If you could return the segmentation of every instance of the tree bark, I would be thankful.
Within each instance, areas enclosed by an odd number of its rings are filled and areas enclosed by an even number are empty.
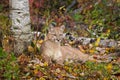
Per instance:
[[[32,39],[31,28],[30,20],[29,5],[29,0],[9,0],[10,8],[10,17],[12,21],[11,32],[13,33],[12,35],[14,38],[14,43],[13,41],[14,47],[14,53],[18,55],[19,55],[24,52],[27,48],[28,45],[30,45]]]

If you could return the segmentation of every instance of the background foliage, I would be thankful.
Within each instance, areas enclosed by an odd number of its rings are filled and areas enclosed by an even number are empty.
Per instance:
[[[66,28],[65,32],[70,32],[75,34],[75,36],[92,37],[100,39],[100,38],[107,39],[111,39],[120,40],[120,0],[29,0],[30,5],[31,21],[32,26],[33,30],[37,30],[43,32],[43,33],[47,33],[48,26],[51,22],[52,23],[56,26],[61,26],[59,25],[65,24]],[[34,58],[30,58],[30,56],[23,55],[18,58],[11,54],[6,53],[4,50],[0,48],[0,79],[14,80],[29,79],[38,79],[42,80],[55,78],[67,79],[65,78],[71,79],[75,78],[83,80],[88,79],[92,80],[93,79],[110,80],[110,79],[117,80],[117,78],[120,74],[120,65],[116,63],[113,61],[110,63],[104,64],[106,63],[101,63],[101,64],[94,62],[87,62],[84,64],[71,64],[65,63],[65,65],[61,66],[57,64],[52,64],[50,65],[45,62],[41,62],[41,61],[38,55],[35,61],[31,60]],[[9,0],[0,0],[0,47],[2,47],[2,42],[3,38],[6,38],[6,41],[4,40],[5,43],[7,43],[10,37],[9,35],[11,34],[10,31],[11,21],[9,17]],[[74,1],[76,1],[75,4],[74,3],[73,5]]]
[[[84,35],[79,32],[81,28],[78,25],[76,30],[80,29],[77,31],[77,35],[79,36],[81,35],[89,37],[93,37],[97,38],[98,37],[106,39],[106,38],[119,40],[120,39],[119,35],[120,36],[119,30],[120,26],[120,4],[119,0],[97,0],[99,1],[93,0],[77,0],[74,6],[72,6],[68,11],[66,14],[66,9],[68,9],[69,5],[70,5],[76,0],[65,0],[67,1],[59,0],[50,0],[52,1],[46,0],[39,0],[41,1],[35,0],[30,0],[31,8],[31,17],[33,22],[39,22],[39,19],[43,18],[49,22],[53,21],[57,23],[57,25],[65,23],[70,25],[66,25],[70,28],[75,26],[77,22],[80,26],[81,24],[81,23],[87,26],[83,26],[88,28],[84,28],[84,32],[85,30],[87,35]],[[76,11],[78,9],[82,9],[79,11],[74,13],[75,9]],[[40,23],[37,23],[38,25],[37,27],[42,27],[40,26],[39,25]]]

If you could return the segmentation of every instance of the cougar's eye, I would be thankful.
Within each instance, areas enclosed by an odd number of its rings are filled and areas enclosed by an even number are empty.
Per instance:
[[[62,34],[59,35],[62,36]]]
[[[52,34],[55,36],[56,36],[56,34]]]

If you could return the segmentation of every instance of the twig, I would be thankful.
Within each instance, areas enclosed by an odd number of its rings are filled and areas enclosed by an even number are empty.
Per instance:
[[[71,8],[77,3],[77,0],[73,0],[71,4],[66,8],[66,14],[70,9]]]

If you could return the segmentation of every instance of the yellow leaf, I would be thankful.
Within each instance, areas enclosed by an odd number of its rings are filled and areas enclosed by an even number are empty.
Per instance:
[[[66,76],[66,74],[64,73],[60,74],[63,76]]]
[[[95,43],[95,46],[98,46],[100,42],[101,38],[100,40],[100,37],[98,37]]]
[[[39,64],[35,64],[33,67],[35,69],[37,69],[41,66]]]
[[[90,24],[89,28],[90,30],[92,26]]]
[[[67,65],[70,63],[67,61],[65,61],[64,64]],[[65,67],[66,69],[66,66]]]
[[[103,77],[103,80],[107,80],[109,79],[105,77],[104,79]]]
[[[104,24],[100,23],[98,24],[101,26]]]
[[[68,70],[69,68],[70,67],[64,66],[64,69]]]
[[[38,72],[38,70],[36,68],[33,72],[35,73],[33,74],[37,74]]]
[[[85,51],[82,46],[78,45],[80,46],[78,46],[81,52],[85,53]]]
[[[109,63],[106,67],[106,69],[109,71],[107,72],[111,72],[112,68],[113,67],[111,63]]]
[[[48,62],[44,62],[44,66],[48,66]]]
[[[62,6],[58,9],[63,10],[61,9],[65,10],[65,6]]]
[[[41,44],[42,44],[44,40],[39,40],[38,43]]]
[[[108,28],[107,33],[110,33],[110,29],[109,30]]]
[[[46,79],[42,77],[38,80],[46,80]]]
[[[30,52],[34,52],[34,48],[32,46],[28,46],[28,51]]]
[[[120,3],[120,0],[115,1],[119,3]]]
[[[69,42],[70,46],[71,45],[75,43],[72,41]]]
[[[92,49],[88,51],[91,53],[92,55],[95,51],[95,49]]]

